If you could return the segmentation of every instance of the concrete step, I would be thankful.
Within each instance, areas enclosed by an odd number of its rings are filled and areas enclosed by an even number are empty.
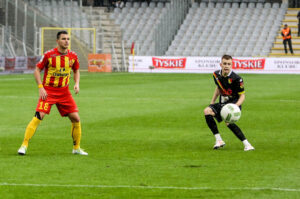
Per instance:
[[[286,14],[285,16],[285,20],[295,20],[296,19],[297,21],[297,14]]]
[[[113,38],[114,46],[114,48],[117,59],[117,62],[116,61],[114,57],[113,56],[112,63],[113,68],[116,68],[117,63],[119,64],[119,67],[122,67],[122,32],[120,26],[114,23],[114,20],[110,19],[109,14],[107,11],[107,8],[99,8],[97,7],[92,9],[92,13],[89,9],[90,8],[85,8],[86,12],[89,16],[89,20],[90,22],[93,26],[101,28],[101,31],[103,40],[101,46],[102,44],[102,52],[105,53],[112,53],[112,51],[111,42]],[[125,52],[127,57],[129,55],[130,51],[130,49],[126,48]],[[128,62],[128,59],[126,59],[126,62]],[[128,66],[128,63],[125,64]]]
[[[292,35],[292,42],[300,42],[300,37],[293,37]],[[282,39],[283,41],[282,36],[277,36],[276,38],[276,42],[282,41]]]
[[[100,22],[103,27],[105,25],[110,26],[115,24],[110,20],[101,20]]]
[[[281,22],[284,24],[289,24],[287,25],[291,27],[292,26],[298,26],[298,20],[296,19],[286,19]]]
[[[120,27],[115,25],[113,26],[102,25],[101,27],[102,27],[104,32],[110,32],[108,33],[114,32],[118,32],[122,33],[123,32]]]
[[[102,47],[106,49],[109,48],[111,48],[112,44],[111,46],[111,42],[106,42],[108,43],[103,43]],[[122,47],[121,43],[115,43],[114,46],[116,49],[121,49]]]
[[[113,41],[116,45],[116,43],[120,43],[120,45],[122,41],[121,38],[114,36],[116,37],[108,36],[104,36],[103,39],[103,43],[111,43]]]
[[[292,25],[288,24],[288,25],[292,31],[293,29],[296,30],[298,29],[298,25]],[[283,28],[285,23],[281,25],[281,30]]]
[[[284,48],[272,48],[271,53],[284,53],[284,51],[285,53]],[[300,48],[293,48],[293,52],[296,54],[300,54]],[[289,48],[287,46],[287,48],[289,52]]]
[[[122,49],[120,48],[115,48],[115,53],[117,54],[121,54],[122,53]],[[112,51],[111,47],[106,47],[108,48],[103,48],[103,51],[106,52],[112,52]]]
[[[289,53],[288,54],[282,53],[271,53],[270,52],[269,57],[299,57],[300,55],[300,54],[295,54],[293,55]]]
[[[297,15],[300,10],[300,8],[288,8],[287,13],[287,14],[292,15],[298,16]]]
[[[283,48],[283,42],[276,42],[273,44],[273,48]],[[292,42],[293,49],[294,48],[300,48],[300,43],[298,43]]]
[[[112,35],[117,36],[121,36],[122,35],[122,31],[113,31],[105,29],[105,27],[103,27],[103,35],[106,36],[111,36]]]

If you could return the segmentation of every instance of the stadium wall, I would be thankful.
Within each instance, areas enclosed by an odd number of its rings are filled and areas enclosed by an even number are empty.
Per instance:
[[[1,57],[0,55],[0,72],[4,74],[11,73],[28,73],[32,72],[35,68],[38,61],[40,60],[41,56],[32,56],[24,57],[26,56],[14,57]]]
[[[211,73],[215,71],[220,69],[220,57],[167,57],[145,56],[129,56],[129,72],[154,73]],[[233,70],[239,73],[269,74],[300,74],[300,58],[280,58],[258,57],[237,57],[233,59]]]

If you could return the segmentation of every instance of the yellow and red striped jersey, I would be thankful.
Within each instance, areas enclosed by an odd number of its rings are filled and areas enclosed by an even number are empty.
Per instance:
[[[46,86],[58,88],[67,87],[69,84],[71,69],[74,71],[79,69],[79,63],[77,55],[75,52],[68,50],[69,51],[65,54],[60,53],[57,48],[54,48],[54,49],[47,51],[39,62],[38,61],[37,67],[44,71],[43,85]]]

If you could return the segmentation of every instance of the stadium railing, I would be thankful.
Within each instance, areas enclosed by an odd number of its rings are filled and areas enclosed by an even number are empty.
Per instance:
[[[165,13],[160,22],[155,28],[154,36],[155,38],[155,55],[164,55],[172,41],[177,31],[184,20],[186,15],[188,12],[189,6],[191,2],[190,0],[171,0],[170,5],[168,9]]]
[[[24,1],[10,0],[2,0],[2,9],[4,10],[3,17],[5,19],[0,21],[4,27],[5,31],[4,32],[4,38],[11,38],[11,40],[4,39],[4,44],[3,55],[8,56],[24,56],[39,55],[39,50],[37,49],[38,43],[38,27],[48,26],[55,26],[55,23],[50,19],[45,16],[39,11],[30,6]],[[11,46],[12,44],[13,48],[20,49],[17,51],[16,49],[16,55],[12,54],[11,50],[6,46]],[[22,44],[22,49],[19,48],[21,42]]]

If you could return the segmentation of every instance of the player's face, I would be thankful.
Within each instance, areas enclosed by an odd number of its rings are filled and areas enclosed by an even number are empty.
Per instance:
[[[57,43],[60,48],[64,49],[68,49],[69,45],[69,43],[70,39],[68,34],[61,34],[59,37],[59,39],[57,39]]]
[[[220,65],[221,65],[222,70],[222,74],[225,75],[229,74],[232,68],[232,59],[227,59],[229,60],[225,59],[222,59],[222,61]]]

